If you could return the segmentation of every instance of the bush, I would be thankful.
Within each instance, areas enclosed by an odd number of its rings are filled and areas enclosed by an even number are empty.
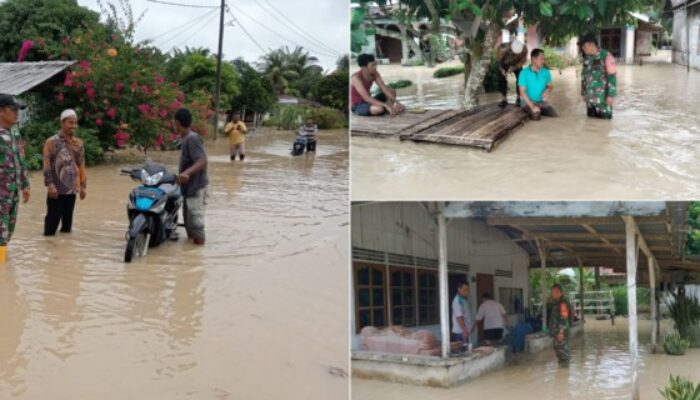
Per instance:
[[[627,286],[616,286],[611,289],[613,295],[615,307],[615,315],[627,315],[628,311]],[[648,288],[637,288],[637,302],[638,308],[649,308],[650,304],[650,292]]]
[[[690,347],[695,348],[700,348],[700,326],[698,325],[693,325],[688,328],[688,335],[686,338],[689,342],[690,343]]]
[[[674,332],[666,335],[663,345],[665,352],[670,355],[684,355],[686,351],[689,346],[688,340],[684,339],[678,333]]]
[[[320,107],[310,111],[308,115],[312,118],[319,129],[340,129],[348,126],[348,120],[346,115],[335,109],[328,107]]]
[[[59,129],[58,122],[32,122],[19,129],[25,142],[25,149],[27,165],[30,170],[40,170],[43,166],[43,147],[47,139],[57,133]],[[89,166],[96,165],[104,160],[104,154],[95,130],[79,127],[75,135],[83,141],[85,149],[86,165]]]
[[[690,381],[679,376],[675,377],[671,374],[669,382],[663,390],[659,389],[660,394],[667,400],[700,400],[700,383],[696,386]]]
[[[441,68],[434,72],[433,77],[436,78],[443,78],[452,76],[465,73],[464,72],[464,68],[465,67],[462,66],[458,67],[447,67]]]
[[[670,315],[680,335],[685,339],[689,339],[691,335],[691,329],[696,326],[700,320],[700,303],[696,297],[687,297],[684,295],[674,295],[673,301],[670,301],[668,305]]]
[[[549,70],[558,69],[562,69],[571,66],[576,65],[577,61],[567,55],[563,55],[551,48],[544,48],[545,61],[545,65]]]
[[[409,80],[397,80],[399,81],[392,82],[387,85],[394,90],[404,88],[411,86],[413,83]]]

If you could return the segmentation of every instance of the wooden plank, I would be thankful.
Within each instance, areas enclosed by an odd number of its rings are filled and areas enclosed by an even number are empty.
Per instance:
[[[452,124],[440,127],[440,129],[417,132],[404,138],[416,141],[431,142],[445,144],[462,145],[481,148],[490,151],[508,135],[523,124],[527,118],[527,114],[516,108],[502,109],[493,104],[478,108],[468,116]]]
[[[391,136],[396,135],[412,127],[427,121],[439,121],[442,116],[451,112],[451,110],[427,110],[426,113],[419,114],[407,112],[394,116],[379,116],[369,117],[352,115],[351,124],[352,126],[351,131],[352,135],[359,136]]]

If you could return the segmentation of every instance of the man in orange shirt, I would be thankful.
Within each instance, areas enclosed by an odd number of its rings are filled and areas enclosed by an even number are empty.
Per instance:
[[[62,232],[69,233],[72,228],[73,214],[77,194],[79,193],[81,200],[86,198],[86,182],[85,151],[83,143],[75,134],[78,124],[77,114],[73,109],[67,109],[61,115],[59,132],[46,140],[43,151],[43,168],[45,184],[48,190],[47,203],[47,214],[45,218],[44,235],[48,236],[55,235],[60,222]]]

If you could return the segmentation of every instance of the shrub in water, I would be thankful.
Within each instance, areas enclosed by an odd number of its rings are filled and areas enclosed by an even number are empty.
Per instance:
[[[464,68],[465,67],[462,66],[458,67],[447,67],[441,68],[434,72],[433,77],[436,78],[441,78],[448,77],[464,73]]]
[[[671,375],[669,382],[663,390],[659,389],[659,393],[667,400],[700,400],[700,384],[696,385],[683,377]]]
[[[348,119],[343,113],[335,109],[327,107],[320,107],[312,110],[309,114],[319,129],[340,129],[346,127]]]
[[[674,295],[674,299],[668,303],[670,316],[674,321],[676,328],[681,336],[684,338],[689,339],[691,335],[690,330],[700,322],[700,303],[696,297],[688,297],[682,294],[680,295]]]
[[[399,81],[392,82],[388,84],[389,87],[396,90],[397,89],[408,87],[412,85],[413,83],[409,80],[397,80]]]
[[[686,351],[689,346],[689,342],[685,339],[682,338],[679,334],[674,332],[675,333],[670,333],[665,337],[663,346],[666,353],[670,355],[684,355]]]

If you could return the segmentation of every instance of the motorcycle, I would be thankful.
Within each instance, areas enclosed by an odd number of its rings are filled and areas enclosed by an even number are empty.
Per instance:
[[[292,146],[291,155],[296,156],[303,155],[306,147],[306,138],[302,136],[297,136]]]
[[[147,163],[142,169],[122,170],[120,174],[129,176],[141,184],[131,191],[127,205],[127,214],[129,221],[129,226],[126,236],[127,243],[123,262],[131,262],[134,256],[145,256],[149,247],[155,247],[175,237],[178,221],[179,210],[183,202],[183,198],[178,184],[176,175],[169,173],[163,165]]]

